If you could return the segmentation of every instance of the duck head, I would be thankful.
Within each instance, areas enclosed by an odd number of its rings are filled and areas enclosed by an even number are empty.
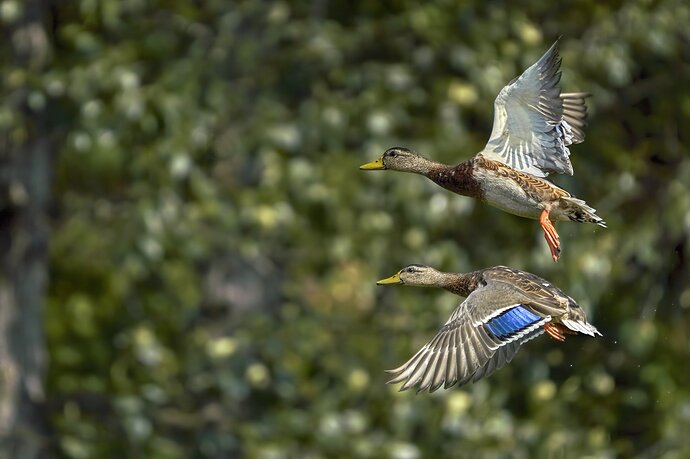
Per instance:
[[[447,274],[430,267],[416,264],[412,264],[402,269],[397,273],[387,278],[378,281],[376,285],[403,284],[413,286],[438,287],[445,285]]]
[[[424,174],[428,172],[435,163],[423,157],[414,151],[403,147],[394,147],[387,150],[380,159],[359,166],[361,170],[393,170],[405,172],[410,172]]]

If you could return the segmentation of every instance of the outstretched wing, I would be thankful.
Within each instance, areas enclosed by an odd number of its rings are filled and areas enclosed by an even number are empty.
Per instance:
[[[487,363],[487,364],[477,370],[474,374],[472,378],[475,382],[485,377],[488,377],[496,371],[512,361],[515,355],[523,344],[539,336],[544,333],[544,328],[538,327],[533,331],[526,334],[520,339],[498,349],[497,351]]]
[[[570,307],[579,308],[576,302],[557,287],[544,279],[530,273],[501,265],[483,270],[484,279],[495,289],[511,291],[513,295],[523,298],[536,313],[543,315],[560,316]]]
[[[527,299],[524,303],[528,304],[530,309],[538,315],[558,317],[560,322],[571,330],[576,332],[594,337],[601,334],[596,328],[587,321],[586,314],[574,299],[546,280],[531,273],[504,266],[497,266],[483,270],[483,276],[488,285],[497,290],[511,290],[513,295]]]
[[[561,94],[558,85],[561,76],[560,67],[561,60],[558,53],[558,41],[556,41],[546,53],[534,64],[501,90],[494,103],[494,125],[489,141],[480,154],[489,159],[500,161],[515,169],[540,177],[545,177],[552,172],[573,174],[568,145],[583,142],[587,114],[585,100],[587,93],[573,93]]]
[[[433,392],[442,386],[446,388],[467,383],[471,379],[475,381],[489,375],[509,362],[523,343],[540,333],[540,326],[551,320],[550,316],[539,315],[529,307],[516,302],[517,295],[512,297],[509,290],[499,291],[482,287],[473,292],[461,303],[438,333],[410,359],[397,369],[388,371],[395,376],[388,383],[404,383],[400,390],[406,390],[417,385],[418,391],[427,390]]]

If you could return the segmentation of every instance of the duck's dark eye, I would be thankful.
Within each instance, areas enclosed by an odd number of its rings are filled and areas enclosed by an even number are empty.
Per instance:
[[[393,151],[394,152],[389,152],[388,156],[391,157],[395,157],[397,156],[397,152]]]

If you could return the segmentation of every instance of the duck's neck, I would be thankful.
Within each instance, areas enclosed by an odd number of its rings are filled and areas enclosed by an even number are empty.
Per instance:
[[[481,188],[479,183],[474,176],[473,172],[475,165],[471,159],[456,166],[451,166],[435,163],[436,167],[429,169],[425,175],[430,179],[442,187],[448,190],[461,195],[477,198],[481,197]]]
[[[478,277],[474,271],[470,273],[445,273],[440,286],[454,294],[466,297],[477,288],[479,281]]]
[[[451,169],[452,167],[429,159],[418,155],[415,159],[397,170],[423,175],[430,178],[434,175],[443,170]]]

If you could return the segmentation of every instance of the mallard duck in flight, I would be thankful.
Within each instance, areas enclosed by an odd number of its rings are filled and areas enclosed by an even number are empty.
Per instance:
[[[583,201],[545,179],[551,172],[573,174],[573,170],[569,157],[569,145],[583,142],[586,116],[585,93],[561,93],[558,85],[561,74],[557,40],[539,60],[501,90],[494,103],[494,123],[490,138],[483,150],[472,158],[456,166],[445,165],[425,158],[410,149],[398,147],[388,149],[380,159],[360,166],[364,170],[394,170],[424,175],[442,187],[458,194],[475,198],[514,215],[539,220],[554,261],[559,259],[561,251],[559,237],[552,222],[568,220],[607,227],[605,222]]]
[[[414,286],[439,287],[466,298],[454,311],[439,332],[410,359],[397,369],[387,371],[395,375],[389,384],[404,382],[400,390],[406,390],[418,385],[418,392],[428,389],[431,393],[441,387],[448,388],[456,384],[460,385],[486,377],[510,362],[522,344],[545,332],[554,339],[564,341],[566,334],[602,335],[598,330],[587,321],[586,314],[573,299],[547,281],[533,274],[503,266],[498,266],[467,273],[445,273],[423,265],[409,265],[391,277],[378,281],[377,285],[402,284]]]

